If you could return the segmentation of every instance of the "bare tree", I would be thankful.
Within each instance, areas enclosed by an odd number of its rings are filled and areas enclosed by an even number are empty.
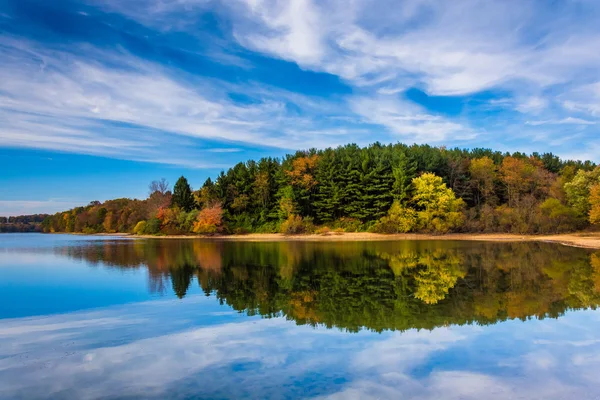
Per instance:
[[[165,195],[169,190],[169,184],[164,177],[159,180],[156,180],[152,181],[149,185],[149,196],[157,192],[161,194],[161,195]]]

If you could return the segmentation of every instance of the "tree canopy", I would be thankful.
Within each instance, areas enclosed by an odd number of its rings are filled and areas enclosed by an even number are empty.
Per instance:
[[[172,199],[172,205],[180,207],[183,211],[189,212],[195,208],[195,202],[190,185],[185,177],[181,176],[177,181],[174,187]]]
[[[562,160],[551,153],[538,154],[506,153],[478,148],[468,150],[416,145],[374,143],[366,148],[353,144],[321,150],[298,151],[281,158],[263,158],[239,163],[213,178],[206,178],[203,184],[194,190],[184,176],[178,179],[171,193],[165,180],[153,181],[149,187],[149,196],[146,200],[116,199],[102,203],[96,202],[47,217],[41,228],[48,232],[134,232],[142,234],[198,234],[265,232],[295,233],[321,231],[428,232],[466,232],[551,233],[573,231],[600,223],[597,186],[600,182],[600,167],[589,161]]]

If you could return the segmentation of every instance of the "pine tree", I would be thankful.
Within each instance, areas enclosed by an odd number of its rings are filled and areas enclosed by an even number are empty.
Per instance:
[[[192,211],[195,207],[195,202],[190,185],[185,177],[181,176],[177,181],[174,188],[172,199],[172,206],[178,206],[183,210],[187,212]]]

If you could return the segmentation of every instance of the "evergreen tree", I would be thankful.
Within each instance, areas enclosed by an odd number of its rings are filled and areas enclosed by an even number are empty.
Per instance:
[[[172,205],[180,207],[183,211],[189,212],[195,208],[195,202],[190,185],[185,177],[181,176],[177,181],[174,188],[172,199]]]
[[[404,151],[396,152],[395,151],[392,169],[393,180],[392,189],[393,198],[401,202],[405,202],[410,199],[411,183],[412,179],[416,176],[417,167],[415,162],[409,159]]]

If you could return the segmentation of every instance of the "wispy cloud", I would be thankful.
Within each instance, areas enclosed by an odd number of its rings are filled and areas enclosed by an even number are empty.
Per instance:
[[[214,148],[290,149],[395,140],[473,146],[500,140],[500,145],[518,143],[526,148],[536,143],[541,151],[572,152],[583,147],[575,142],[561,147],[551,145],[565,135],[558,127],[577,127],[584,142],[598,137],[600,85],[596,72],[600,66],[598,21],[600,5],[592,1],[565,1],[553,6],[540,1],[524,1],[515,6],[502,1],[460,0],[452,2],[429,0],[356,0],[352,1],[278,0],[137,0],[134,5],[114,0],[82,1],[79,16],[111,26],[109,19],[118,16],[121,24],[132,21],[139,25],[129,26],[125,33],[152,49],[148,58],[128,47],[120,35],[109,44],[85,35],[65,46],[41,40],[39,36],[5,35],[0,42],[0,78],[4,84],[0,93],[0,136],[5,146],[41,148],[197,167],[222,162],[204,141],[211,140]],[[462,103],[461,112],[453,115],[407,99],[403,93],[414,87],[431,96],[442,96]],[[337,77],[337,84],[349,90],[334,96],[324,84],[319,95],[303,93],[302,81],[317,77]],[[222,73],[205,74],[204,61],[234,68]],[[195,55],[187,65],[178,62],[186,55]],[[233,94],[242,94],[246,99],[237,101]]]
[[[579,118],[568,117],[558,120],[548,120],[526,121],[526,125],[532,125],[534,126],[551,124],[549,125],[566,125],[570,124],[577,125],[595,125],[599,122],[595,121],[592,121]]]
[[[401,101],[394,97],[385,97],[381,96],[376,98],[366,97],[354,98],[350,100],[350,106],[355,113],[362,116],[366,122],[383,126],[402,140],[408,139],[418,143],[434,143],[443,142],[451,138],[455,140],[475,138],[476,134],[467,124],[462,124],[428,113],[423,108],[405,101]]]
[[[0,216],[7,216],[28,215],[42,213],[52,213],[61,211],[81,205],[81,201],[59,200],[50,199],[50,200],[39,201],[23,200],[0,200]]]
[[[138,58],[122,51],[105,52],[96,48],[82,47],[76,52],[46,49],[32,42],[9,39],[3,41],[0,51],[6,56],[0,64],[0,79],[5,83],[0,94],[0,112],[3,122],[0,127],[0,136],[5,146],[41,148],[147,161],[204,167],[197,157],[205,151],[211,153],[233,152],[239,147],[210,149],[202,145],[202,140],[221,141],[222,145],[263,147],[267,146],[287,149],[302,148],[308,145],[327,145],[331,143],[315,141],[307,143],[304,138],[297,138],[289,132],[301,126],[311,129],[324,127],[323,116],[319,122],[310,115],[301,115],[289,108],[289,103],[300,110],[314,109],[318,106],[302,95],[287,94],[280,90],[250,84],[244,87],[180,73],[176,78],[172,70]],[[242,92],[254,99],[249,104],[238,104],[227,96],[232,91]],[[179,153],[179,158],[168,158],[169,153]],[[210,167],[224,166],[210,162]]]
[[[420,88],[430,95],[469,96],[488,91],[503,93],[489,100],[496,112],[517,111],[524,116],[507,113],[501,121],[507,133],[530,127],[552,124],[525,123],[535,117],[542,121],[561,121],[565,124],[573,124],[580,120],[589,120],[587,138],[597,133],[593,127],[598,116],[596,90],[597,75],[593,72],[600,67],[600,57],[595,50],[600,41],[600,34],[596,22],[600,14],[600,6],[593,2],[567,1],[553,7],[541,2],[521,2],[517,7],[498,1],[462,0],[455,2],[424,0],[410,0],[399,3],[385,0],[330,1],[298,0],[239,0],[232,2],[222,2],[211,8],[231,23],[231,34],[237,43],[249,50],[296,63],[303,69],[334,74],[356,89],[356,95],[344,100],[361,121],[380,126],[403,140],[466,143],[474,139],[486,141],[485,135],[497,135],[495,128],[485,129],[485,121],[475,121],[467,114],[458,119],[429,112],[408,101],[399,100],[401,93],[412,87]],[[143,0],[144,12],[126,11],[129,17],[149,26],[156,26],[156,21],[176,15],[189,33],[191,25],[207,7],[206,3]],[[544,135],[549,144],[560,134],[551,129],[543,132],[538,129],[535,137]],[[369,108],[365,112],[351,105],[382,103],[386,111]],[[402,109],[389,112],[389,104],[402,102]],[[117,10],[122,8],[107,0],[103,6]],[[484,103],[479,110],[490,112]]]

